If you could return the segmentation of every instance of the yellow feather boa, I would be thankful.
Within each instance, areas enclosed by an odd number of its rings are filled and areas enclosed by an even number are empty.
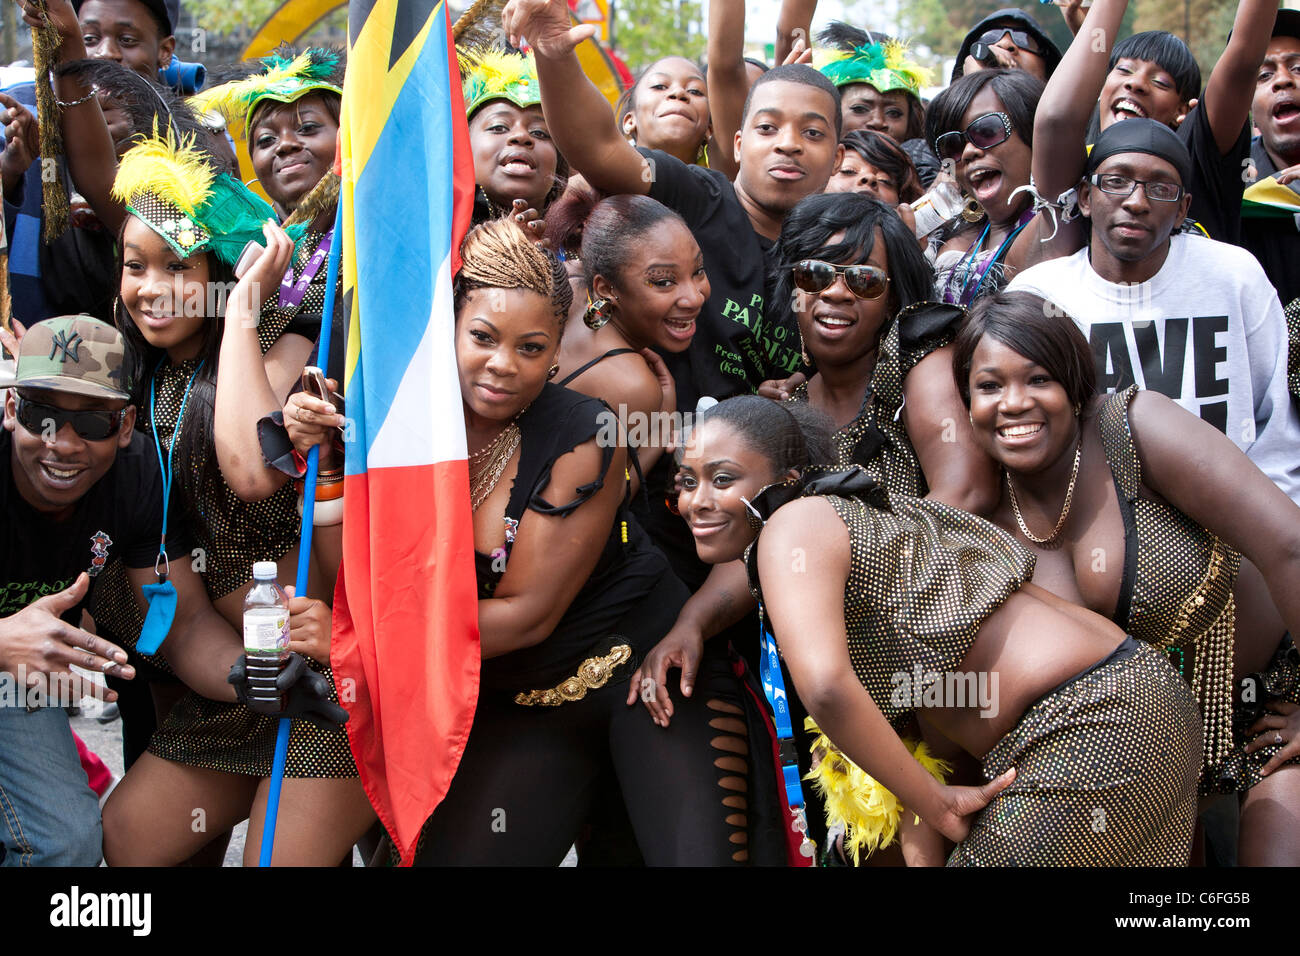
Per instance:
[[[903,806],[891,792],[842,754],[810,717],[805,720],[805,730],[819,735],[811,746],[816,766],[806,775],[823,799],[828,828],[840,823],[845,827],[845,851],[855,862],[879,848],[891,845],[896,837]],[[924,742],[905,739],[904,743],[924,769],[943,784],[952,768],[948,763],[934,756]]]

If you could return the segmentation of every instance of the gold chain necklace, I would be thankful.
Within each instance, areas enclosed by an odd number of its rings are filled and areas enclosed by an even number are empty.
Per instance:
[[[469,456],[469,464],[472,510],[476,511],[496,487],[506,467],[520,444],[521,433],[516,421],[512,420],[492,441],[480,451]]]
[[[1068,485],[1062,512],[1052,532],[1045,538],[1038,538],[1029,531],[1021,513],[1009,471],[1004,470],[1014,516],[1021,532],[1031,542],[1041,545],[1050,544],[1058,537],[1066,522],[1070,511],[1081,459],[1082,435],[1080,435],[1074,458],[1071,477]]]

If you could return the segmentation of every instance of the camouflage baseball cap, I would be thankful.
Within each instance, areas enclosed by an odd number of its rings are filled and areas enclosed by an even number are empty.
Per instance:
[[[44,389],[110,399],[130,399],[129,384],[126,380],[126,343],[116,328],[87,315],[72,315],[52,318],[36,323],[29,328],[19,344],[15,372],[0,379],[0,387]]]

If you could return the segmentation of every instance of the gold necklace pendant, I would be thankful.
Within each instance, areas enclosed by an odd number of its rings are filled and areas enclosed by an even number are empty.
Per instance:
[[[1009,471],[1004,470],[1014,516],[1021,532],[1030,541],[1039,545],[1050,545],[1060,534],[1067,520],[1070,511],[1081,459],[1082,433],[1077,444],[1072,469],[1072,473],[1067,489],[1062,511],[1052,532],[1045,538],[1039,538],[1030,532],[1020,510],[1014,486]]]
[[[472,511],[476,511],[496,487],[506,467],[518,448],[521,440],[521,433],[516,421],[512,420],[492,442],[479,452],[471,456],[469,462]]]

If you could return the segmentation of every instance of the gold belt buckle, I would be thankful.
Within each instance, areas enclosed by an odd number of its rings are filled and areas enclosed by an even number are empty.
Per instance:
[[[615,668],[629,660],[632,655],[631,646],[624,644],[614,646],[605,656],[589,658],[580,664],[575,676],[567,678],[554,688],[521,692],[514,697],[514,703],[525,706],[558,706],[564,703],[583,699],[588,692],[604,686],[613,675]]]

